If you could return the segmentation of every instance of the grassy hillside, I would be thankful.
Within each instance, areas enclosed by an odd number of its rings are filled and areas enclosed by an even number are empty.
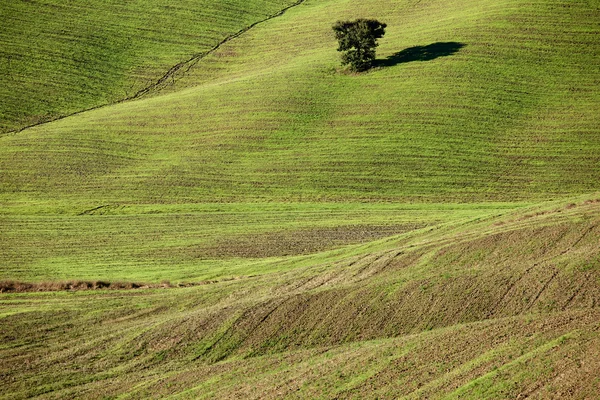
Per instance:
[[[225,1],[190,0],[178,1],[176,5],[162,0],[110,1],[69,1],[46,0],[37,2],[21,1],[5,1],[0,6],[0,122],[0,133],[21,128],[25,126],[81,110],[117,101],[134,95],[140,90],[158,80],[172,66],[208,50],[226,37],[291,5],[292,1],[279,0]]]
[[[600,289],[600,136],[599,1],[536,0],[307,0],[245,32],[173,76],[172,82],[137,99],[107,106],[0,137],[0,281],[0,288],[52,288],[64,280],[93,290],[1,293],[0,298],[0,397],[5,398],[371,398],[593,398],[598,396]],[[120,20],[99,3],[90,21],[113,21],[105,36],[121,40],[145,27],[156,36],[140,36],[139,52],[115,54],[114,63],[96,67],[100,97],[87,92],[75,100],[65,97],[84,74],[74,74],[59,89],[48,75],[47,85],[24,93],[79,109],[92,99],[115,100],[126,85],[147,84],[186,56],[292,3],[214,2],[211,13],[190,12],[204,2],[182,3],[181,8],[138,12],[143,3],[128,2]],[[337,19],[374,17],[388,24],[376,68],[361,75],[341,70],[331,27]],[[24,109],[26,119],[40,112],[34,102],[16,97],[7,110]],[[72,31],[79,40],[67,49],[95,49],[80,31]],[[165,25],[161,18],[181,25],[180,29],[151,30]],[[16,33],[15,47],[31,41],[25,33]],[[96,289],[131,286],[135,281],[146,288],[132,290]],[[53,21],[51,9],[42,7],[35,14]],[[158,11],[155,23],[137,17]],[[187,36],[208,38],[200,45],[190,43]],[[2,5],[3,12],[32,4]]]
[[[310,1],[228,43],[195,66],[192,75],[182,81],[194,87],[151,99],[112,106],[2,138],[3,200],[86,200],[97,204],[128,203],[242,201],[423,201],[434,202],[544,199],[595,190],[600,175],[598,107],[600,103],[597,28],[598,9],[585,0],[567,3],[505,1],[406,2],[364,1],[357,10],[355,1]],[[389,65],[357,77],[337,72],[338,58],[330,29],[331,21],[363,13],[388,22],[389,30],[378,52]],[[416,46],[429,46],[438,43],[456,43],[457,52],[417,62],[394,54]]]
[[[390,2],[379,0],[361,2],[325,0],[306,2],[232,40],[201,61],[167,93],[92,111],[0,138],[2,245],[3,277],[36,280],[59,278],[114,278],[150,281],[212,278],[215,265],[240,265],[240,260],[304,254],[404,232],[407,226],[421,226],[456,220],[453,213],[443,213],[447,206],[436,206],[438,216],[428,217],[432,209],[388,207],[378,203],[432,203],[531,202],[595,190],[600,176],[599,84],[597,25],[598,8],[587,2],[453,1]],[[381,67],[359,76],[336,71],[339,61],[330,27],[333,20],[364,14],[386,21],[389,27],[379,49]],[[329,243],[320,239],[324,231],[338,237]],[[479,219],[481,207],[467,217]],[[490,210],[512,206],[489,204]],[[273,250],[282,241],[287,250]],[[213,203],[232,203],[221,209]],[[215,217],[225,224],[215,228]]]
[[[593,398],[598,395],[600,268],[600,195],[543,205],[483,221],[419,232],[390,241],[378,250],[282,272],[188,288],[127,291],[98,291],[3,294],[0,306],[1,317],[0,381],[8,398],[102,398],[160,398],[170,396],[177,398],[376,398],[515,398],[519,393],[539,398]]]

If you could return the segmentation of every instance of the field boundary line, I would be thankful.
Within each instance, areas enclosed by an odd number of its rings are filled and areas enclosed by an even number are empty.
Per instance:
[[[175,75],[181,72],[183,76],[202,59],[219,49],[220,47],[247,32],[258,25],[283,15],[289,10],[300,5],[307,0],[298,0],[274,14],[268,16],[245,27],[233,34],[229,35],[220,41],[210,49],[203,52],[194,54],[192,57],[173,66],[161,77],[155,82],[140,90],[135,94],[116,101],[84,109],[33,124],[25,126],[21,128],[5,132],[6,133],[0,133],[0,137],[18,134],[27,129],[46,124],[87,112],[141,98],[149,93],[157,91],[169,85],[169,78],[172,84],[174,83]],[[181,71],[187,66],[184,72]]]

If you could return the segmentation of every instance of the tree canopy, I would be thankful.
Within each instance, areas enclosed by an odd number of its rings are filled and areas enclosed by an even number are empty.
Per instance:
[[[339,45],[337,50],[345,52],[342,56],[342,65],[349,65],[353,71],[363,71],[369,69],[375,59],[375,48],[378,46],[377,39],[381,38],[385,33],[386,24],[373,19],[358,19],[354,21],[339,21],[334,24],[332,28],[338,41]]]

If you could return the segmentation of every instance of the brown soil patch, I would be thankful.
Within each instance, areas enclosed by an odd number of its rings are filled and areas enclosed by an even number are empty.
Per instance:
[[[222,258],[231,257],[254,258],[278,257],[309,254],[341,247],[345,245],[365,243],[371,241],[421,228],[426,225],[412,224],[403,224],[401,225],[355,225],[326,228],[304,229],[292,231],[283,231],[252,235],[242,235],[220,240],[214,245],[196,249],[196,257],[204,257]]]

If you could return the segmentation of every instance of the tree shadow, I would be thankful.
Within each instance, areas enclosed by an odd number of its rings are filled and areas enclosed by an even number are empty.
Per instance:
[[[424,46],[416,46],[408,48],[389,56],[385,59],[380,59],[373,62],[373,67],[389,67],[404,63],[415,61],[429,61],[441,57],[449,56],[455,54],[462,48],[466,46],[466,44],[457,42],[437,42]]]

